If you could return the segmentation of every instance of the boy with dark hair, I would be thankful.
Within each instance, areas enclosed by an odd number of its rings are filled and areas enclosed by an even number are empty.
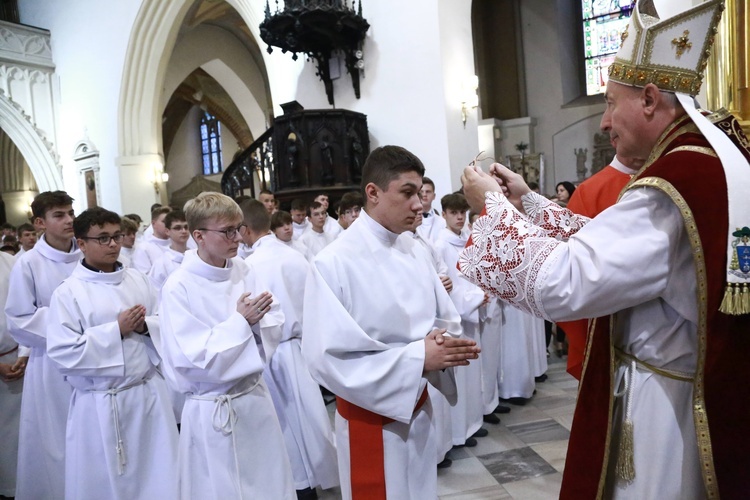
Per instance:
[[[143,240],[139,243],[133,254],[132,262],[132,266],[144,274],[148,274],[155,261],[164,253],[169,246],[170,242],[164,222],[166,216],[172,209],[167,206],[159,206],[151,211],[151,225],[152,235],[144,234]]]
[[[1,226],[0,227],[1,232],[2,230],[0,241],[4,241],[6,237],[11,236],[16,236],[16,227],[11,224],[6,222]]]
[[[373,150],[363,166],[365,209],[356,223],[314,258],[305,291],[303,352],[314,379],[337,395],[336,431],[341,488],[344,498],[375,495],[379,498],[437,498],[437,481],[435,459],[437,455],[431,408],[427,395],[428,381],[452,399],[456,395],[452,366],[465,365],[477,357],[478,350],[473,341],[442,336],[447,330],[453,335],[461,334],[460,320],[432,265],[414,248],[417,244],[411,236],[399,237],[401,233],[410,230],[421,207],[418,196],[424,170],[422,162],[404,148],[387,146]]]
[[[288,246],[298,251],[308,260],[310,259],[309,252],[304,243],[298,239],[294,240],[293,220],[290,212],[278,211],[271,216],[271,222],[270,229],[278,240]]]
[[[359,192],[351,192],[343,194],[338,206],[338,211],[339,217],[338,222],[342,229],[345,230],[358,218],[364,203],[362,196]]]
[[[326,221],[329,218],[324,207],[320,202],[314,201],[310,208],[310,217],[309,215],[310,226],[300,238],[299,241],[305,245],[311,257],[315,256],[318,253],[335,239],[331,232],[325,231]]]
[[[436,249],[448,267],[448,274],[453,283],[451,297],[461,318],[461,323],[465,337],[480,343],[480,324],[486,312],[484,306],[488,299],[480,288],[461,278],[456,269],[458,254],[465,246],[468,238],[463,232],[466,214],[470,207],[462,194],[454,193],[444,196],[441,200],[443,215],[447,226],[442,232],[436,242]],[[451,418],[453,441],[454,446],[476,446],[475,437],[486,435],[487,431],[481,429],[483,418],[481,367],[482,358],[476,363],[472,363],[469,367],[456,371],[456,384],[458,388],[458,400],[456,405],[451,408]]]
[[[187,223],[198,246],[197,250],[188,250],[180,267],[167,280],[162,289],[160,312],[161,334],[154,340],[163,358],[164,371],[171,386],[187,396],[181,418],[180,451],[181,493],[182,499],[231,498],[248,498],[289,500],[295,498],[291,472],[278,419],[262,374],[282,336],[283,316],[264,283],[249,271],[244,261],[235,258],[240,241],[246,230],[242,212],[234,200],[220,193],[204,192],[184,205]]]
[[[30,250],[33,248],[37,241],[37,232],[33,225],[25,223],[18,227],[17,231],[20,248],[17,257]]]
[[[120,216],[99,206],[84,211],[75,219],[74,228],[77,242],[84,256],[72,273],[53,293],[50,306],[51,323],[48,334],[47,352],[74,388],[67,420],[65,484],[65,497],[78,499],[121,498],[174,498],[178,495],[177,456],[177,431],[165,381],[156,368],[160,360],[149,337],[149,332],[158,332],[158,322],[155,316],[156,294],[143,274],[133,269],[126,269],[117,261],[123,236]]]
[[[72,198],[62,190],[38,194],[31,205],[34,225],[45,232],[34,248],[20,257],[11,272],[10,286],[13,291],[8,298],[5,309],[10,333],[19,344],[32,347],[24,379],[24,394],[22,402],[19,440],[17,498],[58,498],[65,489],[65,428],[72,389],[46,352],[47,332],[52,320],[49,314],[49,306],[52,293],[73,271],[82,255],[74,238]]]
[[[185,251],[188,249],[187,245],[190,235],[185,215],[183,211],[179,210],[174,210],[166,214],[164,222],[170,245],[154,263],[151,268],[148,274],[152,284],[159,292],[168,276],[178,268],[183,260]]]
[[[297,198],[291,201],[290,213],[293,221],[293,239],[298,240],[307,229],[309,228],[310,224],[307,218],[309,207],[309,203],[305,200],[301,198]]]
[[[309,271],[309,265],[304,256],[279,241],[270,231],[271,220],[261,203],[254,200],[240,202],[247,230],[243,237],[245,243],[252,246],[253,252],[246,260],[251,274],[264,281],[273,295],[279,301],[285,320],[281,342],[265,369],[264,376],[278,415],[291,465],[298,500],[318,498],[315,492],[316,485],[326,489],[339,485],[336,462],[336,453],[331,425],[319,387],[311,377],[305,366],[301,351],[302,319],[305,279]]]
[[[420,200],[422,204],[423,218],[423,223],[416,229],[422,237],[434,243],[438,239],[440,234],[445,227],[445,219],[439,216],[439,212],[431,206],[436,197],[434,182],[429,177],[424,177],[422,187],[420,190]]]

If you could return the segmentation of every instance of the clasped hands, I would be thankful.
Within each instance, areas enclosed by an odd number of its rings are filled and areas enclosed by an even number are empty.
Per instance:
[[[444,369],[449,367],[469,365],[469,360],[478,358],[481,348],[477,346],[475,341],[468,339],[443,336],[447,329],[434,329],[425,337],[425,355],[424,370],[425,372]]]
[[[241,295],[237,302],[237,310],[247,321],[251,325],[256,324],[270,310],[273,299],[272,293],[264,292],[253,297],[249,291]]]
[[[464,194],[473,211],[480,213],[485,204],[486,192],[501,192],[515,208],[523,213],[521,197],[531,191],[522,176],[516,173],[499,163],[493,163],[489,169],[489,173],[484,172],[480,166],[473,164],[465,168],[461,178]]]

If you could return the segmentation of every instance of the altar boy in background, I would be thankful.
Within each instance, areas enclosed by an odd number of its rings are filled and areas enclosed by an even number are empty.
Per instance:
[[[49,313],[50,299],[54,290],[72,273],[82,256],[74,238],[72,198],[62,190],[37,194],[31,206],[35,225],[45,232],[33,249],[20,256],[11,271],[9,294],[5,309],[9,331],[18,344],[31,347],[31,351],[24,379],[19,440],[18,469],[16,496],[21,499],[57,499],[63,496],[65,471],[64,461],[66,424],[72,389],[54,362],[49,359],[46,348],[48,326],[53,323]]]
[[[318,385],[312,378],[302,357],[301,347],[303,306],[306,277],[309,271],[309,264],[303,255],[278,239],[270,230],[271,218],[261,202],[249,198],[240,203],[248,229],[243,236],[244,243],[252,247],[253,251],[246,261],[252,274],[267,284],[270,291],[279,302],[285,319],[282,340],[264,372],[264,379],[267,384],[279,418],[291,464],[298,500],[317,499],[316,486],[328,489],[339,485],[336,452],[330,420]],[[291,239],[291,217],[288,234]]]
[[[249,270],[242,260],[234,258],[246,228],[240,208],[231,198],[218,193],[204,192],[185,204],[185,213],[190,231],[198,246],[197,250],[188,250],[180,267],[167,280],[162,289],[160,311],[161,335],[154,341],[163,359],[164,371],[171,385],[187,396],[181,418],[180,449],[180,486],[182,499],[295,499],[295,494],[291,471],[282,433],[268,389],[262,379],[262,373],[282,337],[283,316],[268,290]]]
[[[159,291],[170,274],[176,270],[180,265],[184,257],[190,235],[184,212],[180,210],[174,210],[166,214],[164,221],[167,235],[170,241],[170,245],[164,252],[154,263],[148,275],[154,287]]]
[[[156,369],[159,359],[148,333],[158,331],[158,322],[155,316],[156,294],[145,275],[133,269],[126,269],[117,261],[123,236],[120,218],[116,213],[97,207],[82,212],[74,222],[75,235],[84,257],[70,277],[53,292],[50,308],[51,321],[47,341],[47,352],[74,388],[67,421],[65,473],[65,497],[70,500],[112,498],[177,498],[177,429],[164,379]]]

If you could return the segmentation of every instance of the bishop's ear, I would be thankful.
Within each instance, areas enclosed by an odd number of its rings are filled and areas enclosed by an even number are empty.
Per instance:
[[[643,89],[641,95],[641,100],[644,111],[648,116],[653,115],[658,105],[663,98],[660,89],[652,83],[648,83]]]

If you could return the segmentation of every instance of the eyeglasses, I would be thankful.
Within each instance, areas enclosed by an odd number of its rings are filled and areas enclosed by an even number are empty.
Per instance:
[[[242,236],[246,233],[248,227],[244,224],[239,225],[239,226],[221,230],[205,228],[200,228],[197,230],[204,231],[210,231],[214,232],[223,233],[227,239],[232,240],[235,238],[238,233]]]
[[[113,241],[118,244],[122,242],[125,236],[124,234],[120,233],[111,236],[109,235],[103,235],[95,237],[82,237],[79,239],[88,240],[93,240],[97,241],[100,245],[104,246],[109,245],[111,241]]]

